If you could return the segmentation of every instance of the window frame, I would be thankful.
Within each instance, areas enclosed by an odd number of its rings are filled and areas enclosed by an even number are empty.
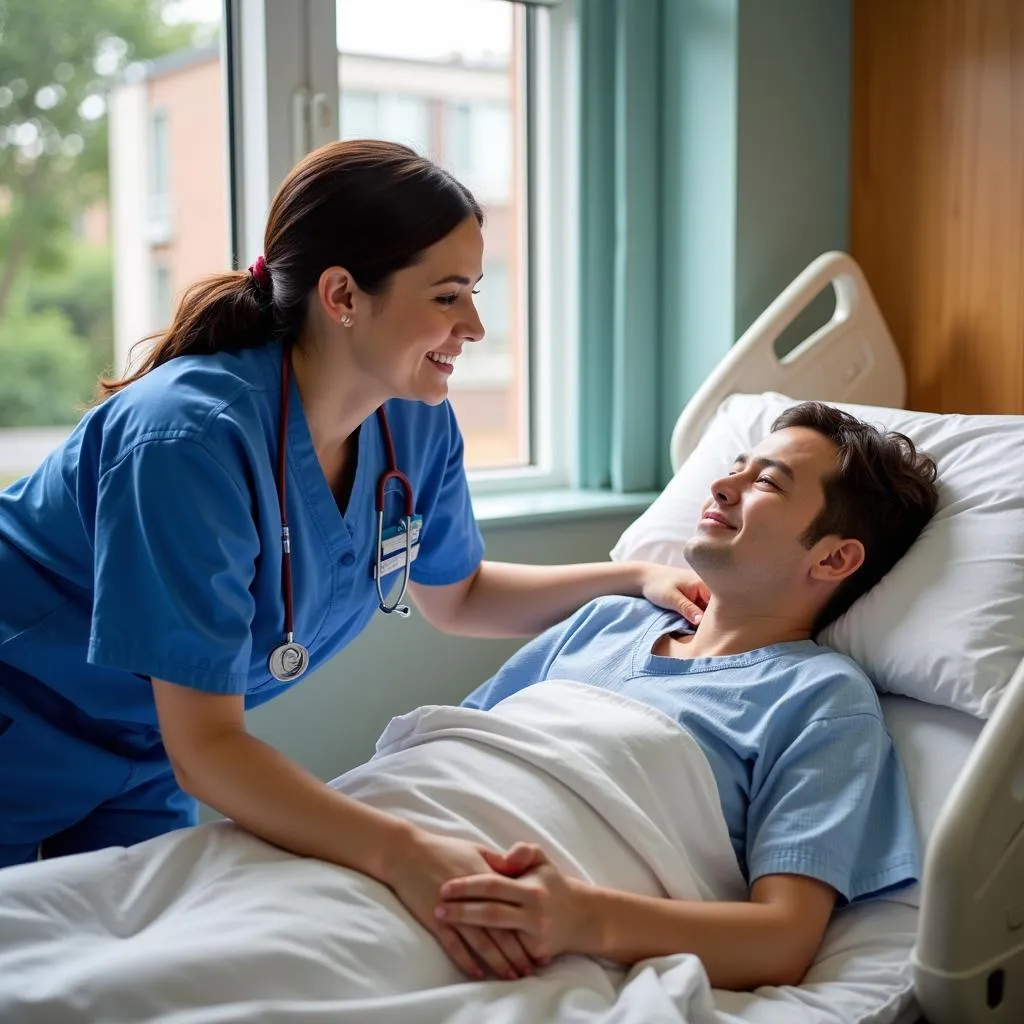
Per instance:
[[[532,490],[564,489],[574,485],[572,477],[577,447],[576,427],[579,396],[575,375],[576,301],[577,208],[572,184],[576,179],[576,40],[574,2],[538,3],[528,0],[505,0],[525,7],[526,112],[528,165],[526,205],[528,249],[526,263],[528,304],[527,359],[530,375],[528,423],[530,464],[522,467],[467,471],[472,493],[480,496]]]
[[[165,244],[173,239],[171,200],[171,127],[168,112],[164,106],[158,105],[149,111],[146,129],[146,221],[144,232],[149,244]]]
[[[496,0],[521,7],[524,33],[524,121],[527,133],[526,201],[520,215],[526,218],[527,370],[526,448],[530,464],[520,467],[468,470],[473,495],[563,488],[571,485],[578,398],[574,375],[576,214],[572,183],[575,179],[574,4],[515,0]],[[236,40],[233,60],[224,60],[229,72],[229,163],[231,183],[229,206],[237,218],[232,230],[234,266],[245,266],[259,253],[266,214],[276,184],[304,153],[338,137],[340,94],[338,79],[335,0],[302,0],[285,6],[269,0],[225,0],[225,36]]]
[[[525,438],[529,464],[521,467],[468,470],[474,496],[570,487],[575,458],[578,397],[575,374],[577,214],[575,195],[575,21],[573,0],[493,0],[517,5],[523,12],[524,120],[527,134],[526,201],[520,215],[526,217],[527,373]],[[226,108],[228,211],[226,246],[232,267],[246,267],[262,250],[262,237],[269,204],[277,184],[306,152],[337,137],[339,96],[335,0],[299,0],[285,5],[272,0],[223,0],[221,42],[222,94]],[[71,433],[73,426],[0,429],[0,444],[18,452],[18,469],[30,470]]]

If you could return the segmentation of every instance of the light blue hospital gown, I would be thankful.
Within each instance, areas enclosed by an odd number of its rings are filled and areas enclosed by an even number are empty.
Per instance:
[[[0,495],[0,865],[115,799],[148,808],[147,785],[182,805],[159,737],[150,676],[212,693],[244,695],[246,707],[259,705],[289,688],[269,675],[268,654],[283,638],[280,519],[275,475],[281,377],[281,346],[277,343],[234,353],[181,357],[163,365],[86,414],[67,442],[33,473]],[[388,462],[376,415],[361,424],[353,490],[343,515],[320,468],[293,377],[287,443],[287,509],[292,540],[295,638],[308,647],[313,670],[361,633],[376,611],[374,489]],[[472,512],[463,463],[463,441],[450,406],[395,400],[386,404],[399,467],[410,477],[424,528],[411,579],[423,584],[450,584],[471,575],[482,559],[483,543]],[[399,494],[388,491],[385,525],[394,525],[403,512]],[[70,849],[104,842],[99,831]],[[385,593],[398,575],[385,578]]]
[[[659,709],[690,733],[704,752],[715,777],[728,830],[740,869],[750,884],[762,876],[783,873],[813,877],[834,887],[844,904],[911,884],[917,879],[918,857],[915,829],[905,777],[882,718],[878,698],[868,678],[851,659],[813,641],[786,642],[738,655],[682,659],[655,656],[650,652],[661,633],[691,630],[685,621],[640,599],[608,596],[588,603],[580,612],[527,644],[492,678],[467,697],[463,706],[487,710],[524,687],[550,679],[572,680],[605,688]]]

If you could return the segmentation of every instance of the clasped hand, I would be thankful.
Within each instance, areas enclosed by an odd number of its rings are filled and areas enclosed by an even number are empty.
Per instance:
[[[514,935],[533,963],[544,965],[559,954],[572,951],[582,945],[587,926],[582,886],[549,861],[541,849],[534,844],[518,843],[503,855],[484,851],[483,856],[494,871],[445,881],[440,890],[441,900],[435,910],[437,919],[458,929],[471,928],[484,929],[491,935]]]
[[[525,947],[524,939],[516,930],[480,926],[471,921],[449,922],[436,916],[439,894],[444,884],[457,879],[477,879],[482,875],[498,871],[516,875],[528,870],[535,858],[515,847],[506,855],[494,852],[477,843],[416,830],[409,843],[397,846],[389,857],[379,879],[389,886],[414,917],[435,936],[452,961],[470,978],[482,980],[487,969],[496,977],[511,980],[531,974],[537,964]]]
[[[480,844],[417,830],[410,843],[395,850],[381,878],[422,925],[432,932],[452,961],[469,977],[482,981],[486,972],[509,981],[532,974],[536,967],[546,965],[552,957],[570,948],[576,933],[574,927],[579,918],[573,880],[567,878],[532,844],[518,843],[505,853],[492,851]]]

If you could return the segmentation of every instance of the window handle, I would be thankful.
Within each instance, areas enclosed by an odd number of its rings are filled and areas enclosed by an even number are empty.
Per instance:
[[[309,89],[303,86],[293,92],[291,100],[291,134],[292,164],[299,162],[306,153],[310,151],[309,108]]]
[[[339,126],[336,119],[329,96],[323,92],[318,92],[312,95],[309,114],[310,138],[313,148],[338,138]]]

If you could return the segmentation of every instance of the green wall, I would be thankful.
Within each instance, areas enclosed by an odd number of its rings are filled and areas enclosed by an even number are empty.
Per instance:
[[[849,0],[743,0],[738,39],[739,67],[735,321],[734,330],[738,338],[775,296],[813,259],[829,249],[847,249],[849,208],[851,11]]]
[[[661,304],[663,329],[662,430],[667,438],[680,408],[759,313],[816,255],[848,245],[851,9],[849,0],[665,0],[661,55],[665,86],[662,113],[664,171]],[[823,321],[829,313],[825,299],[807,317]]]

